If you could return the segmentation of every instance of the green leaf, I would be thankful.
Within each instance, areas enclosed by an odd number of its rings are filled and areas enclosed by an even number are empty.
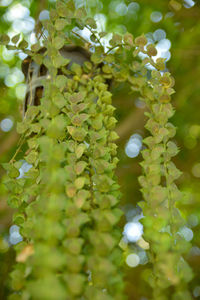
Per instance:
[[[38,52],[39,51],[41,47],[39,42],[36,43],[31,45],[31,50],[34,52]]]
[[[77,113],[78,113],[86,109],[87,108],[87,104],[83,103],[79,103],[81,104],[72,104],[71,107],[72,112]]]
[[[108,190],[110,190],[113,183],[114,183],[112,179],[109,176],[105,175],[95,175],[92,177],[95,184],[96,184],[97,188],[100,192],[104,192],[106,193],[110,191]]]
[[[0,44],[3,45],[7,45],[10,41],[10,37],[6,34],[1,34],[0,37]]]
[[[151,149],[154,147],[155,143],[155,141],[153,137],[152,136],[148,136],[150,137],[145,137],[147,138],[143,139],[143,143],[145,144]]]
[[[75,150],[75,142],[72,140],[70,140],[66,142],[67,148],[68,148],[70,152],[74,152]]]
[[[12,37],[11,41],[15,44],[19,41],[21,33],[20,35],[20,33]]]
[[[95,160],[90,159],[91,163],[91,165],[95,168],[97,173],[100,174],[105,173],[105,172],[110,170],[111,166],[111,164],[110,164],[105,160],[101,159]]]
[[[56,10],[59,15],[59,16],[63,17],[67,17],[72,18],[74,15],[75,10],[75,6],[74,1],[70,0],[71,1],[67,1],[67,3],[62,3],[64,2],[58,1],[56,4]]]
[[[176,156],[178,154],[179,150],[177,146],[174,142],[170,141],[167,143],[167,151],[171,157],[174,156]]]
[[[78,18],[82,19],[87,16],[87,12],[85,8],[86,7],[81,7],[75,10],[75,17]]]
[[[108,141],[114,141],[118,139],[119,139],[119,135],[114,131],[111,131],[108,137]]]
[[[73,73],[80,77],[82,74],[82,69],[80,65],[76,63],[72,63],[71,68],[70,68]]]
[[[75,180],[74,184],[77,189],[82,189],[86,181],[86,178],[84,177],[79,177]]]
[[[117,224],[121,218],[123,214],[122,210],[118,208],[114,208],[111,212],[111,210],[106,210],[104,211],[104,215],[111,225],[113,226]]]
[[[141,46],[142,47],[146,45],[147,43],[147,38],[143,35],[140,36],[135,39],[135,43],[137,46]]]
[[[168,130],[165,128],[160,128],[158,131],[157,135],[155,135],[154,139],[156,143],[160,143],[164,138],[168,136]]]
[[[173,203],[174,202],[182,200],[183,196],[182,192],[179,190],[175,183],[171,183],[169,188],[170,194],[171,192],[171,198],[173,199]],[[179,216],[178,218],[178,213],[175,214],[175,218],[177,221],[180,217],[180,213],[179,212]],[[182,225],[184,224],[179,224]],[[183,223],[183,220],[182,221]]]
[[[71,198],[75,196],[76,192],[76,187],[72,184],[68,184],[66,187],[66,192],[67,196]]]
[[[79,161],[75,166],[75,171],[77,175],[79,175],[83,172],[87,165],[88,164],[84,161]]]
[[[117,122],[116,118],[112,117],[110,117],[106,122],[106,128],[110,130],[114,129]]]
[[[149,197],[148,197],[150,202],[153,207],[154,207],[161,204],[166,200],[167,200],[167,189],[166,187],[158,186],[160,185],[156,186],[155,186],[151,188]]]
[[[18,213],[18,212],[14,214],[13,219],[14,224],[19,225],[23,224],[25,220],[25,217],[23,213]]]
[[[91,55],[91,61],[95,64],[99,64],[103,61],[103,57],[100,55],[102,54],[94,53]]]
[[[15,196],[12,196],[8,198],[7,203],[11,208],[19,208],[21,204],[21,203],[20,199]]]
[[[83,65],[84,71],[86,68],[86,72],[91,71],[92,67],[92,63],[88,61],[85,61]]]
[[[11,165],[9,169],[8,176],[9,174],[9,177],[13,178],[17,178],[20,174],[19,170],[12,165]]]
[[[63,241],[63,244],[71,254],[77,255],[80,254],[84,241],[82,238],[70,238],[72,239],[67,239]]]
[[[169,123],[167,123],[165,127],[167,128],[168,132],[168,134],[169,138],[173,138],[175,136],[176,132],[176,128],[173,124]]]
[[[101,97],[101,100],[103,103],[110,104],[112,103],[112,93],[108,92],[110,91],[105,91]]]
[[[26,49],[28,46],[28,42],[25,40],[23,40],[19,43],[18,48],[22,49]]]
[[[26,113],[26,119],[28,119],[33,120],[37,115],[40,111],[39,107],[37,106],[29,106]]]
[[[7,50],[18,50],[18,47],[13,45],[6,45]]]
[[[78,208],[82,208],[84,205],[86,201],[86,198],[87,200],[90,196],[90,192],[86,190],[83,190],[83,189],[79,191],[78,192],[74,200],[74,202]]]
[[[65,136],[66,127],[67,123],[66,119],[63,115],[59,115],[54,118],[53,118],[48,126],[47,131],[47,135],[53,138],[64,138]]]
[[[86,149],[86,145],[84,144],[79,144],[75,150],[75,152],[77,159],[81,158]]]
[[[31,164],[35,163],[38,157],[38,153],[37,152],[33,150],[33,151],[30,152],[25,158],[28,163]]]
[[[61,36],[57,36],[53,39],[52,46],[59,50],[60,49],[64,46],[65,42],[65,38],[64,38]]]
[[[66,284],[70,292],[73,296],[81,296],[83,289],[85,281],[86,280],[84,275],[80,274],[73,274],[73,273],[69,275],[65,275],[65,278]]]
[[[69,97],[69,101],[74,104],[74,103],[78,103],[83,101],[86,95],[86,93],[84,92],[79,92],[75,93],[71,94],[73,95],[68,95],[67,93],[65,94],[68,99]]]
[[[147,54],[150,56],[156,56],[157,55],[157,51],[155,45],[154,44],[150,44],[148,45],[147,46]]]
[[[60,75],[56,76],[56,78],[55,85],[62,91],[66,86],[68,78],[66,76],[62,75]]]
[[[182,172],[176,168],[175,164],[173,162],[169,162],[168,164],[167,162],[167,166],[169,177],[169,181],[172,182],[177,179],[182,175]]]
[[[50,12],[50,20],[52,21],[56,21],[58,17],[58,15],[55,9],[51,9]]]
[[[153,160],[155,160],[159,159],[161,155],[165,152],[165,149],[163,145],[156,145],[152,150],[151,152],[151,156]]]
[[[126,33],[124,36],[124,42],[129,45],[132,46],[134,45],[133,40],[133,35],[129,33]]]
[[[41,65],[43,62],[43,55],[39,54],[35,54],[33,57],[33,60],[37,63],[35,64]]]
[[[99,114],[99,115],[96,116],[95,119],[93,119],[91,123],[92,127],[96,130],[100,130],[102,128],[103,124],[103,116]]]
[[[80,142],[84,140],[86,135],[87,135],[87,131],[83,128],[78,128],[71,126],[67,126],[67,129],[69,133],[72,137],[75,140]]]
[[[84,113],[81,114],[73,116],[72,120],[71,121],[73,125],[78,126],[82,126],[83,122],[87,120],[89,117],[89,115]]]
[[[70,22],[66,19],[63,19],[59,18],[61,19],[56,19],[55,24],[55,26],[56,30],[60,31],[64,29]]]
[[[33,123],[35,124],[31,124],[31,129],[30,127],[31,131],[32,132],[36,133],[40,133],[40,132],[42,128],[41,124],[39,123]]]
[[[60,91],[58,91],[54,93],[53,91],[52,97],[52,101],[55,105],[57,107],[60,109],[64,107],[66,104],[66,100],[65,98]],[[61,74],[60,76],[62,76]]]
[[[70,62],[70,60],[66,58],[65,59],[62,55],[58,54],[52,58],[53,64],[54,67],[58,68],[68,65]]]
[[[102,70],[104,73],[108,74],[112,73],[112,66],[107,65],[103,65]]]
[[[65,288],[58,277],[53,274],[54,273],[48,272],[50,273],[45,273],[45,277],[41,280],[41,278],[34,280],[29,280],[27,283],[27,287],[28,293],[32,295],[33,299],[45,299],[52,300],[56,298],[60,300],[65,300],[67,297],[67,293]],[[44,255],[43,252],[41,255],[41,251],[37,251],[39,252],[39,259],[37,260],[41,260],[41,256],[42,254],[43,258],[50,262],[58,261],[60,256],[57,255],[53,257],[50,256],[53,256],[48,254],[50,253]],[[45,269],[50,269],[51,271],[52,267],[50,266],[45,266]],[[43,260],[42,265],[43,267],[44,262]],[[38,266],[40,265],[38,262]],[[52,288],[49,287],[54,287]]]
[[[165,58],[157,58],[156,61],[156,67],[159,71],[163,71],[165,68]]]
[[[86,25],[89,25],[91,28],[96,29],[97,27],[95,20],[92,18],[87,18],[86,21]]]
[[[100,39],[101,38],[102,38],[106,36],[107,34],[107,32],[99,32]]]
[[[118,45],[122,43],[122,36],[118,34],[113,34],[112,39],[109,41],[110,45],[114,46]]]

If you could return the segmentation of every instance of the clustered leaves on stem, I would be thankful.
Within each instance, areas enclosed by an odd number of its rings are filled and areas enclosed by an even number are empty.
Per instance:
[[[173,91],[174,80],[168,71],[163,73],[157,71],[163,69],[160,64],[156,66],[151,57],[157,53],[150,54],[146,53],[150,56],[149,63],[157,68],[151,72],[151,77],[147,85],[142,91],[142,97],[148,108],[146,115],[148,118],[145,128],[150,132],[150,136],[146,137],[143,141],[147,148],[142,151],[143,160],[140,164],[143,170],[143,175],[139,177],[142,192],[145,202],[139,202],[144,214],[143,224],[145,229],[144,237],[150,244],[149,258],[153,268],[145,270],[144,277],[153,289],[153,299],[157,300],[178,299],[192,299],[188,289],[187,284],[192,278],[192,272],[189,266],[182,256],[188,252],[190,245],[180,234],[180,229],[185,223],[178,208],[176,206],[176,202],[181,200],[182,195],[174,181],[180,177],[181,173],[171,160],[179,151],[176,143],[170,140],[176,133],[176,128],[169,120],[174,114],[174,109],[170,102]],[[147,53],[149,49],[147,46]]]
[[[65,299],[117,300],[124,299],[121,250],[119,246],[121,235],[118,225],[122,213],[118,206],[120,196],[119,189],[114,173],[118,160],[116,156],[116,143],[117,135],[114,131],[116,120],[113,115],[115,109],[112,105],[112,94],[109,90],[109,79],[119,83],[127,82],[133,92],[139,94],[149,109],[146,127],[152,135],[143,140],[147,147],[142,153],[144,159],[141,165],[144,173],[139,179],[145,201],[140,203],[144,214],[144,236],[150,245],[149,256],[151,267],[145,271],[144,276],[152,288],[152,298],[156,300],[175,299],[191,299],[186,283],[191,279],[191,271],[182,256],[188,250],[189,244],[177,233],[183,222],[180,213],[174,203],[182,197],[174,181],[180,174],[171,159],[178,151],[176,144],[170,140],[175,134],[175,127],[167,120],[175,113],[169,99],[173,91],[173,79],[168,72],[159,72],[165,69],[164,59],[159,58],[155,61],[151,58],[158,53],[153,45],[144,46],[148,43],[144,34],[134,40],[132,34],[126,33],[123,37],[115,33],[110,41],[111,47],[105,52],[100,39],[105,36],[104,32],[97,34],[95,20],[86,17],[85,8],[75,9],[73,1],[57,1],[55,10],[50,11],[50,20],[43,21],[43,25],[48,35],[43,41],[44,53],[39,52],[41,46],[39,41],[27,51],[27,42],[23,40],[19,42],[20,36],[15,36],[11,41],[17,45],[7,45],[8,49],[21,49],[30,56],[39,65],[44,64],[49,74],[44,83],[44,93],[39,106],[29,106],[23,122],[18,124],[18,131],[21,135],[20,146],[27,143],[27,150],[23,159],[32,166],[24,178],[18,178],[21,161],[15,159],[19,152],[19,148],[10,163],[4,165],[8,172],[7,186],[10,191],[9,204],[17,209],[12,221],[19,226],[23,239],[16,247],[16,264],[11,274],[11,294],[9,300],[26,299],[44,300]],[[62,56],[59,51],[65,44],[81,44],[88,48],[93,48],[91,60],[85,62],[83,66],[74,63],[68,68],[70,61]],[[73,30],[76,25],[80,29],[87,27],[91,32],[91,39],[95,44],[85,43],[78,33]],[[1,44],[8,44],[10,39],[6,36],[1,36]],[[141,61],[138,55],[142,51],[147,57]],[[150,63],[155,69],[150,72],[147,67]],[[130,65],[130,55],[133,59]],[[171,287],[174,295],[171,297]]]

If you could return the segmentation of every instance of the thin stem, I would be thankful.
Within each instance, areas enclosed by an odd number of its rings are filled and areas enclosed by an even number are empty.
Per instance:
[[[85,38],[76,32],[72,30],[71,32],[78,37],[83,40],[83,41],[91,46],[92,46],[90,42],[85,39]]]
[[[100,40],[96,34],[96,32],[91,29],[87,24],[86,27],[89,31],[90,29],[90,31],[95,37],[100,45],[103,47],[103,46]]]
[[[120,46],[121,45],[116,45],[107,50],[107,52],[105,52],[105,56],[106,55],[111,51]]]

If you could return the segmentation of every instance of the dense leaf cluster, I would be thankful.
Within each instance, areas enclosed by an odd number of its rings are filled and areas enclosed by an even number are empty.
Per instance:
[[[170,159],[178,153],[177,145],[170,140],[175,135],[176,129],[168,120],[174,113],[170,100],[173,93],[174,80],[168,72],[162,72],[165,68],[164,59],[152,60],[157,53],[153,43],[146,47],[147,41],[145,35],[135,38],[127,32],[123,37],[115,33],[110,41],[111,47],[105,52],[100,40],[106,33],[97,34],[95,20],[86,17],[85,8],[75,9],[73,1],[57,1],[56,10],[51,11],[49,20],[44,20],[43,25],[48,35],[43,41],[44,53],[40,53],[41,46],[40,41],[27,50],[27,43],[23,40],[19,42],[20,36],[13,37],[12,41],[16,46],[6,46],[11,49],[21,49],[26,53],[39,65],[44,65],[49,71],[44,83],[44,92],[39,106],[29,106],[22,123],[18,123],[18,131],[21,135],[21,144],[26,142],[28,147],[23,159],[32,166],[24,178],[18,178],[21,161],[15,161],[15,157],[5,167],[8,172],[7,186],[10,191],[9,205],[18,209],[13,219],[14,223],[20,226],[20,231],[24,240],[16,246],[16,265],[11,275],[11,288],[13,292],[9,299],[60,299],[123,300],[123,276],[119,243],[121,236],[118,224],[122,214],[118,207],[119,197],[119,188],[114,173],[118,160],[116,156],[116,143],[117,136],[114,131],[116,120],[113,115],[115,109],[112,105],[112,94],[109,90],[109,81],[113,80],[118,83],[125,82],[129,84],[132,91],[139,94],[149,109],[146,127],[151,135],[143,141],[148,146],[142,153],[144,159],[141,165],[144,173],[139,179],[145,201],[141,203],[144,215],[144,237],[150,245],[149,256],[151,267],[144,272],[144,277],[153,289],[152,298],[156,300],[170,299],[173,288],[173,299],[191,299],[186,283],[192,278],[191,270],[182,256],[189,248],[189,244],[179,235],[179,229],[184,223],[179,211],[174,205],[181,195],[174,181],[180,176],[180,172]],[[95,44],[88,43],[83,46],[92,50],[91,60],[86,62],[81,66],[63,57],[59,51],[66,44],[80,44],[81,39],[73,29],[76,25],[80,29],[87,27],[91,32],[91,39]],[[6,36],[1,36],[1,44],[8,44],[10,39]],[[141,52],[147,56],[142,61],[138,58]],[[133,64],[126,64],[131,55]],[[153,66],[154,70],[150,72],[148,66]]]
[[[153,289],[153,299],[158,299],[162,300],[169,299],[192,299],[187,289],[187,284],[192,278],[192,272],[182,255],[188,252],[190,245],[180,234],[180,229],[185,223],[180,212],[176,206],[176,202],[182,198],[182,195],[174,181],[182,174],[171,160],[178,152],[178,148],[176,143],[169,140],[174,137],[176,130],[173,124],[168,121],[173,116],[174,110],[169,100],[172,92],[173,80],[169,73],[164,73],[162,77],[159,71],[151,71],[152,76],[149,85],[153,87],[154,99],[147,95],[144,101],[148,104],[149,112],[145,114],[149,117],[145,126],[151,135],[143,140],[148,147],[141,152],[144,159],[141,164],[143,171],[143,175],[139,177],[139,181],[142,188],[141,190],[145,201],[140,203],[145,217],[143,221],[146,230],[144,236],[151,245],[149,255],[152,265],[152,269],[146,270],[144,276]]]

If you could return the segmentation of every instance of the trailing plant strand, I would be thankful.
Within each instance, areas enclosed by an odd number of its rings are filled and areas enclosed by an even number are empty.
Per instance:
[[[152,299],[156,300],[177,299],[192,299],[186,285],[192,278],[191,270],[182,256],[188,251],[190,245],[180,236],[179,231],[184,222],[175,204],[182,196],[174,182],[181,174],[170,159],[178,153],[176,144],[169,140],[175,136],[175,127],[167,120],[175,114],[169,98],[173,91],[173,79],[168,72],[162,72],[165,68],[164,60],[159,58],[155,63],[151,57],[157,54],[154,45],[148,45],[144,35],[134,39],[128,32],[123,36],[114,33],[110,43],[111,47],[105,52],[101,42],[104,32],[97,34],[95,21],[91,18],[87,18],[85,8],[75,9],[74,1],[56,1],[56,10],[50,11],[50,20],[42,21],[48,35],[43,41],[44,53],[40,52],[41,47],[40,40],[27,51],[27,42],[23,40],[19,42],[19,35],[13,39],[17,46],[6,46],[10,49],[21,49],[26,53],[39,65],[44,65],[48,71],[48,75],[44,81],[44,92],[39,106],[29,106],[22,123],[18,123],[18,131],[21,135],[20,145],[10,164],[4,165],[8,172],[7,186],[10,191],[9,205],[17,209],[12,221],[19,226],[24,241],[15,246],[17,262],[11,274],[11,288],[13,292],[8,300],[21,299],[49,300],[60,299],[117,300],[124,299],[121,251],[119,245],[121,236],[118,224],[122,213],[118,206],[120,196],[114,173],[117,164],[115,139],[118,137],[114,131],[116,120],[113,116],[112,94],[109,90],[109,81],[113,80],[117,83],[128,83],[133,93],[140,96],[145,102],[149,110],[146,128],[152,134],[143,141],[148,146],[142,153],[144,159],[142,163],[143,174],[139,179],[144,199],[140,204],[143,210],[144,237],[150,245],[149,256],[149,269],[145,269],[144,276],[152,288]],[[81,44],[81,39],[86,49],[92,48],[91,61],[86,61],[83,65],[72,63],[61,55],[60,50],[66,44]],[[19,178],[19,168],[23,162],[15,160],[25,142],[29,145],[24,157],[26,162],[32,166],[23,178]],[[95,46],[84,40],[73,28],[83,29],[85,25],[91,32],[91,38]],[[150,64],[157,69],[150,72],[146,66]],[[4,36],[3,44],[9,44],[9,38]],[[140,60],[141,52],[147,56]]]

